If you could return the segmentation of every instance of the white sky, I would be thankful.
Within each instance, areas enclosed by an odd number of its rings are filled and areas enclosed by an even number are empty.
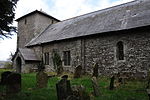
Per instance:
[[[132,1],[134,0],[19,0],[18,4],[17,5],[16,12],[15,10],[16,15],[15,19],[16,19],[24,15],[37,9],[37,10],[41,10],[45,12],[58,19],[61,20],[67,19],[72,17],[77,16],[94,11],[109,7],[120,4]],[[12,36],[12,39],[7,39],[5,38],[4,40],[0,39],[0,60],[7,60],[12,52],[14,54],[16,50],[16,45],[17,35]],[[15,21],[14,24],[15,25],[17,26],[17,24]]]

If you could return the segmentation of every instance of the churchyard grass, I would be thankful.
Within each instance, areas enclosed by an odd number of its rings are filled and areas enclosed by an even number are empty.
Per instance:
[[[98,84],[99,82],[101,96],[97,97],[92,96],[92,91],[93,91],[91,79],[89,76],[83,76],[82,78],[72,79],[74,78],[69,78],[71,81],[71,85],[80,85],[82,84],[85,88],[86,86],[86,91],[90,94],[91,98],[91,100],[148,100],[148,98],[147,94],[145,90],[146,85],[146,81],[133,80],[127,81],[128,82],[124,84],[119,86],[113,90],[109,90],[109,84],[110,78],[106,77],[99,77],[98,80]],[[36,73],[31,73],[29,74],[22,74],[22,91],[19,93],[15,95],[8,96],[4,98],[0,98],[3,100],[57,100],[56,87],[56,85],[55,85],[60,79],[60,77],[55,77],[49,78],[48,82],[48,86],[47,88],[39,89],[36,88]],[[0,88],[0,93],[5,91],[3,87],[1,85]],[[2,71],[3,70],[0,70],[0,74]]]

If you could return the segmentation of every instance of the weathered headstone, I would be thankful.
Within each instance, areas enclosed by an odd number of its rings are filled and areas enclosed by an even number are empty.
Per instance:
[[[39,72],[38,72],[36,76],[37,84],[37,88],[46,88],[48,83],[48,75],[42,71],[41,71]]]
[[[6,71],[2,73],[1,76],[1,80],[0,84],[3,85],[7,84],[6,83],[7,77],[13,72],[7,71]]]
[[[10,73],[12,74],[8,75],[6,82],[6,93],[8,94],[12,94],[17,93],[21,91],[21,75],[18,73]]]
[[[94,91],[94,96],[100,96],[100,92],[98,83],[96,77],[93,77],[92,80],[92,84]]]
[[[73,95],[74,99],[72,100],[90,100],[90,96],[89,95],[86,91],[85,87],[81,85],[79,86],[75,86],[77,85],[73,86],[72,87]],[[75,97],[76,97],[76,98],[75,99]],[[71,100],[71,99],[70,98],[70,100]]]
[[[99,68],[98,63],[95,63],[93,69],[93,77],[96,77],[97,79],[98,75],[98,66]]]
[[[64,71],[62,66],[59,66],[57,69],[57,75],[62,75],[63,71]]]
[[[80,65],[75,68],[74,78],[80,78],[82,74],[82,66]]]
[[[109,89],[112,90],[114,89],[114,84],[115,76],[112,76],[110,81],[110,85]]]
[[[71,91],[70,81],[66,79],[68,78],[62,78],[56,85],[57,92],[57,96],[58,100],[66,100],[68,96],[72,95],[72,89]]]

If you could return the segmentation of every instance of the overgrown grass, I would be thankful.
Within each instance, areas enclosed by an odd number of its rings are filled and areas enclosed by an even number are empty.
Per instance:
[[[92,86],[91,78],[88,76],[83,76],[82,78],[74,79],[73,79],[71,75],[71,78],[69,78],[71,81],[71,85],[81,85],[81,84],[86,87],[87,92],[91,95],[91,99],[94,100],[148,100],[148,98],[147,94],[145,90],[145,81],[141,81],[135,80],[129,81],[128,80],[126,84],[123,84],[119,86],[113,90],[110,90],[108,89],[109,85],[109,80],[111,80],[107,77],[99,77],[98,80],[99,85],[101,94],[101,96],[97,97],[92,96],[93,89]],[[22,74],[22,91],[19,93],[15,95],[11,96],[4,96],[6,97],[1,99],[4,100],[57,100],[56,88],[55,84],[60,80],[60,77],[57,77],[49,78],[48,82],[48,86],[47,88],[39,89],[36,88],[36,73],[32,73],[30,74]],[[4,92],[4,90],[0,90],[0,92]],[[1,87],[0,85],[0,89],[5,89]],[[0,73],[2,72],[0,69]]]

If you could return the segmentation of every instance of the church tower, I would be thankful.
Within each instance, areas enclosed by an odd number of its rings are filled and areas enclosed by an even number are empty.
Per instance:
[[[17,48],[25,48],[25,45],[33,38],[37,35],[39,34],[47,27],[51,24],[59,22],[59,20],[41,11],[36,10],[32,12],[21,17],[16,20],[18,23],[18,29],[17,44]]]

